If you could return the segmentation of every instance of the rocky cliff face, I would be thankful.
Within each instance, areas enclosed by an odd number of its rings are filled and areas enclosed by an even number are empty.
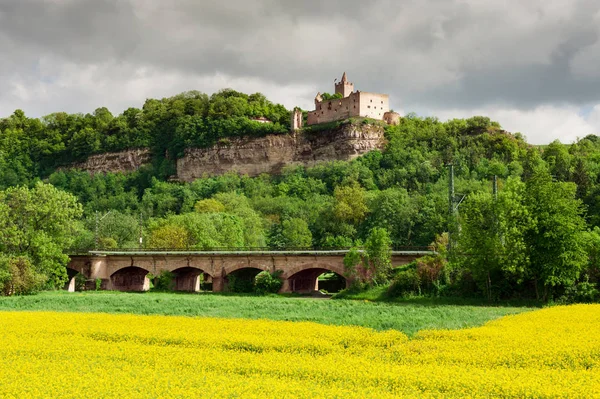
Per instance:
[[[87,171],[93,174],[95,173],[118,172],[131,172],[136,170],[141,166],[150,162],[151,154],[148,149],[134,149],[126,151],[100,154],[91,156],[84,162],[72,165],[70,169],[78,169]]]
[[[229,139],[227,144],[222,144],[207,148],[196,148],[186,150],[184,157],[177,160],[177,179],[183,181],[192,181],[203,176],[218,175],[233,171],[252,176],[256,176],[262,173],[278,174],[285,165],[304,165],[311,166],[320,161],[341,160],[349,160],[375,149],[382,149],[385,142],[383,126],[358,123],[348,123],[327,131],[317,132],[299,132],[294,134],[272,135],[260,138],[243,138]],[[93,155],[84,162],[72,165],[71,169],[85,170],[91,173],[116,172],[131,172],[150,162],[152,153],[147,149],[137,149],[121,152]]]
[[[328,131],[307,133],[298,133],[290,135],[272,135],[261,138],[249,138],[231,139],[227,145],[219,145],[209,148],[186,149],[185,156],[177,161],[177,178],[182,181],[192,181],[197,178],[209,175],[218,175],[232,171],[251,176],[256,176],[262,173],[278,174],[285,165],[300,164],[310,166],[320,161],[339,160],[350,160],[369,151],[382,148],[385,142],[384,135],[384,128],[378,125],[358,124],[352,124],[348,123]]]

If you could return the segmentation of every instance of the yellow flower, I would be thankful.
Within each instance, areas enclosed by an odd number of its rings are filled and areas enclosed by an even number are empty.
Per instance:
[[[376,332],[367,328],[330,326],[318,324],[255,320],[41,312],[0,312],[0,398],[70,398],[93,397],[104,398],[197,397],[258,398],[283,397],[377,398],[416,397],[480,398],[600,397],[600,305],[577,305],[566,307],[557,307],[506,317],[477,328],[454,331],[433,330],[420,332],[413,340],[396,331]]]

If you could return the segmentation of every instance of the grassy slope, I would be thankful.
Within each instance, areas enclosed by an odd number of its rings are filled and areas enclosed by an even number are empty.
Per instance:
[[[331,300],[304,298],[233,296],[202,294],[145,293],[88,292],[83,293],[48,292],[37,295],[21,297],[0,297],[0,310],[35,310],[151,314],[239,318],[261,318],[277,320],[310,321],[326,324],[343,325],[355,325],[373,328],[378,330],[389,329],[396,329],[411,335],[422,329],[455,329],[480,325],[491,319],[528,310],[528,308],[454,305],[430,303],[374,303],[365,301]]]
[[[334,298],[337,299],[382,302],[402,304],[435,305],[456,305],[487,306],[491,305],[483,299],[455,297],[430,298],[422,297],[390,297],[387,295],[389,286],[377,286],[367,290],[358,292],[344,291],[335,295]],[[500,306],[512,308],[517,307],[523,307],[538,308],[544,306],[543,302],[532,299],[513,299],[493,303],[493,306]]]

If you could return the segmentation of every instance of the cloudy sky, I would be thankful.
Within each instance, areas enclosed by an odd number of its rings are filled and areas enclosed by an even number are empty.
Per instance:
[[[333,91],[333,80],[345,71],[358,90],[389,93],[394,110],[434,116],[442,119],[486,115],[499,122],[506,130],[522,132],[531,143],[546,143],[558,138],[567,143],[589,134],[600,134],[600,1],[594,0],[167,0],[0,0],[0,117],[9,116],[17,107],[34,117],[58,111],[86,113],[104,105],[117,115],[129,106],[140,107],[146,98],[160,98],[191,89],[209,93],[228,87],[249,93],[259,91],[290,108],[297,105],[310,110],[316,91]]]

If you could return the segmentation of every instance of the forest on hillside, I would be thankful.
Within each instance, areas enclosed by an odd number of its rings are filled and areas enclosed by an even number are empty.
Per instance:
[[[147,100],[141,109],[131,107],[115,117],[106,107],[96,109],[92,114],[69,114],[62,112],[55,113],[39,118],[28,118],[22,110],[17,110],[7,118],[0,119],[0,129],[2,140],[0,144],[0,187],[23,184],[37,177],[45,177],[58,167],[85,160],[89,155],[135,148],[150,148],[155,155],[155,173],[164,178],[173,173],[174,165],[173,160],[180,156],[186,147],[206,147],[214,144],[223,138],[241,136],[261,136],[288,132],[290,121],[289,111],[279,104],[273,104],[260,93],[249,95],[229,89],[225,89],[211,96],[195,91],[185,92],[170,98]],[[261,123],[254,120],[262,116],[273,123]]]
[[[59,113],[40,118],[28,118],[21,110],[0,121],[0,231],[0,282],[30,264],[29,280],[39,278],[39,286],[58,286],[64,279],[65,254],[97,248],[138,248],[141,230],[144,248],[210,249],[215,248],[361,248],[368,243],[380,242],[392,247],[434,247],[439,253],[398,271],[385,270],[376,278],[397,294],[484,295],[490,299],[506,297],[568,298],[573,301],[597,298],[600,244],[600,137],[591,135],[568,145],[556,141],[542,148],[527,144],[523,135],[505,132],[498,123],[484,117],[441,121],[409,114],[396,126],[386,126],[387,145],[383,151],[373,151],[351,162],[331,161],[312,167],[287,167],[281,175],[263,175],[253,178],[233,174],[199,179],[190,183],[169,182],[174,160],[188,147],[206,147],[228,137],[285,134],[289,129],[289,110],[272,103],[259,93],[248,95],[227,89],[211,96],[192,91],[162,100],[147,100],[142,109],[131,108],[115,117],[103,107],[88,115]],[[129,174],[97,174],[56,168],[84,159],[90,154],[140,147],[152,148],[153,163]],[[456,212],[449,212],[449,163],[455,170]],[[252,120],[262,116],[274,122],[266,125]],[[497,193],[492,189],[494,175],[499,183]],[[60,209],[60,217],[51,212]]]

